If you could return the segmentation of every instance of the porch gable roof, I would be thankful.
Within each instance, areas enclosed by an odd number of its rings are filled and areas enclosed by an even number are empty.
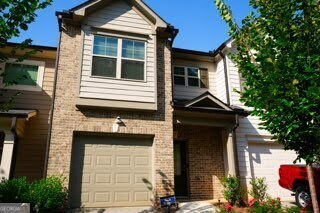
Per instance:
[[[201,95],[191,100],[187,101],[175,100],[174,103],[173,107],[178,110],[190,111],[207,112],[215,112],[225,114],[237,114],[245,116],[248,116],[248,112],[242,109],[238,108],[233,108],[222,101],[213,95],[209,92],[206,92]]]
[[[10,109],[12,110],[4,111],[0,111],[0,117],[11,117],[24,118],[28,119],[37,115],[38,111],[37,110],[29,109]]]
[[[94,12],[110,4],[116,0],[87,0],[87,1],[81,4],[70,9],[69,11],[73,13],[74,15],[79,16],[86,16],[86,15]],[[139,10],[150,20],[158,27],[163,28],[167,28],[169,24],[152,9],[142,0],[123,0],[134,6]]]

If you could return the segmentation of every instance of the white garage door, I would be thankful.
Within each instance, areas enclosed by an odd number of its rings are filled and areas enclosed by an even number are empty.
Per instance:
[[[90,136],[76,136],[74,140],[73,148],[71,172],[70,179],[70,202],[72,207],[78,207],[82,206],[89,207],[105,207],[128,206],[138,206],[151,205],[152,193],[152,139],[112,137]]]
[[[279,172],[278,172],[280,165],[285,164],[293,164],[293,162],[296,158],[296,154],[291,151],[284,151],[281,145],[275,144],[250,144],[249,147],[250,162],[251,174],[252,177],[265,177],[268,185],[268,194],[274,198],[279,197],[284,200],[291,200],[295,199],[291,195],[291,191],[281,188],[278,183],[279,177]]]

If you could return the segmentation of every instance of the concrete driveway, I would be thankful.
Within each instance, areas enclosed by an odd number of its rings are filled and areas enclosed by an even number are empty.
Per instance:
[[[128,208],[117,208],[97,209],[90,209],[74,210],[68,212],[70,213],[155,213],[160,212],[151,207],[132,207]],[[185,203],[180,203],[179,207],[181,208],[175,212],[180,213],[216,213],[215,209],[213,205],[207,202],[189,202]]]

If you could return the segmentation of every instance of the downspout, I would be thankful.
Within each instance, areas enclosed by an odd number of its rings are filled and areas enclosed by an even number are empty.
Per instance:
[[[12,120],[11,128],[11,132],[12,132],[14,138],[13,151],[11,166],[10,170],[9,179],[9,180],[13,178],[14,176],[16,166],[16,162],[18,146],[18,139],[16,129],[17,121],[17,117],[14,117]]]
[[[173,67],[173,44],[175,39],[179,32],[179,29],[175,29],[174,26],[170,25],[169,25],[166,30],[168,32],[171,34],[171,40],[169,42],[171,50],[170,49],[171,65],[171,89],[172,87],[171,92],[172,97],[171,106],[173,106],[174,92],[174,81],[172,69]]]
[[[43,173],[43,177],[46,177],[47,175],[48,162],[49,158],[49,154],[51,139],[51,134],[53,122],[53,118],[55,102],[56,93],[56,89],[58,74],[58,68],[60,56],[60,49],[62,33],[62,20],[63,16],[61,15],[57,15],[58,19],[59,29],[59,37],[57,50],[56,57],[55,70],[54,81],[52,98],[51,105],[50,115],[49,120],[50,120],[48,134],[46,149],[45,160]]]
[[[239,126],[239,116],[237,113],[235,116],[235,122],[236,122],[232,130],[232,134],[233,146],[235,162],[235,168],[236,176],[239,177],[240,175],[238,157],[238,153],[237,142],[236,131]],[[222,52],[220,48],[218,54],[222,57],[224,65],[224,70],[226,87],[226,91],[227,105],[231,106],[230,105],[231,103],[230,100],[230,93],[228,76],[228,72],[227,59],[225,54],[223,53]]]
[[[226,84],[226,91],[227,105],[231,106],[230,105],[230,92],[229,88],[228,73],[228,69],[226,55],[223,53],[222,52],[220,48],[218,54],[222,57],[224,65],[225,82]]]
[[[240,124],[239,121],[239,114],[236,114],[235,117],[235,122],[236,122],[232,130],[233,147],[234,151],[235,164],[235,168],[236,176],[239,177],[240,177],[239,163],[238,160],[239,160],[238,157],[238,153],[237,140],[236,131]]]

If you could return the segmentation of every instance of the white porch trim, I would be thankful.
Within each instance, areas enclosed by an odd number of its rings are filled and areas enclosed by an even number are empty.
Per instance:
[[[15,142],[15,138],[14,134],[10,131],[4,131],[5,135],[4,143],[3,146],[1,162],[0,169],[0,179],[6,178],[4,179],[9,179],[10,175],[13,157],[13,153]]]

